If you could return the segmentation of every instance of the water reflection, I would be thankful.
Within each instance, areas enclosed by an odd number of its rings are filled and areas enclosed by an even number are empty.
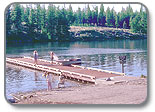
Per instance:
[[[127,75],[140,76],[141,74],[146,75],[147,75],[147,53],[145,52],[143,53],[132,53],[116,54],[106,54],[92,55],[88,57],[86,55],[77,57],[80,58],[85,61],[84,62],[82,65],[82,66],[93,67],[102,69],[115,71],[120,72],[121,72],[121,64],[119,62],[119,57],[120,55],[124,55],[128,57],[127,58],[125,65],[124,63],[125,68],[125,72]]]
[[[58,88],[64,88],[65,86],[65,77],[62,75],[59,76]]]
[[[42,59],[50,60],[50,57],[48,53],[50,51],[54,51],[60,59],[81,58],[82,62],[83,60],[82,66],[98,68],[106,70],[116,71],[117,72],[121,72],[121,65],[119,62],[119,56],[123,55],[127,56],[127,59],[125,65],[124,63],[125,68],[125,72],[127,75],[138,76],[142,75],[147,75],[147,40],[115,40],[110,41],[106,41],[98,42],[100,41],[88,42],[66,42],[61,43],[57,42],[53,43],[49,42],[50,43],[37,43],[19,44],[15,44],[7,45],[6,50],[6,56],[32,56],[34,49],[38,51],[39,55],[39,58],[44,58]],[[57,88],[58,86],[59,81],[59,77],[51,75],[50,76],[52,77],[47,80],[45,77],[42,77],[42,73],[28,69],[23,68],[6,64],[6,92],[8,95],[12,93],[36,90],[52,88]],[[73,81],[68,80],[64,83],[65,87],[75,86],[79,85]]]
[[[17,66],[9,64],[6,64],[6,95],[9,98],[11,98],[10,94],[16,93],[19,92],[24,92],[36,90],[45,89],[51,90],[53,88],[58,88],[59,77],[54,75],[50,74],[46,77],[43,77],[42,74],[44,73],[33,70],[22,67]],[[82,83],[78,83],[70,80],[66,80],[65,85],[65,87],[69,87],[76,86],[80,85]]]
[[[48,74],[47,75],[46,77],[48,88],[47,90],[52,90],[52,76]]]
[[[39,81],[38,77],[39,79],[38,74],[35,70],[34,73],[35,80],[36,82]]]

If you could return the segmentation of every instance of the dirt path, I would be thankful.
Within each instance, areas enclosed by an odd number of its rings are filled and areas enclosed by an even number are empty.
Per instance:
[[[127,81],[115,84],[108,84],[100,83],[96,85],[90,85],[78,87],[69,88],[59,89],[54,89],[51,91],[46,91],[46,90],[31,92],[27,93],[23,93],[16,95],[16,96],[20,97],[20,101],[17,102],[17,104],[139,104],[144,102],[147,96],[147,79],[145,78],[133,78],[133,80],[127,80]]]

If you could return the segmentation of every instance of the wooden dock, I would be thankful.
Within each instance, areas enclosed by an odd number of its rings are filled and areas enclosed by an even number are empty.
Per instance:
[[[66,77],[64,78],[73,79],[78,81],[87,82],[96,83],[96,79],[105,78],[113,77],[122,75],[126,75],[123,73],[115,72],[111,71],[98,69],[89,67],[85,67],[77,65],[65,66],[63,66],[59,63],[55,61],[54,60],[54,64],[51,64],[51,61],[46,60],[42,59],[38,59],[38,64],[36,65],[35,66],[33,58],[29,57],[16,57],[12,58],[6,58],[6,62],[12,64],[25,67],[32,69],[39,70],[37,71],[47,72],[56,75],[62,75]]]

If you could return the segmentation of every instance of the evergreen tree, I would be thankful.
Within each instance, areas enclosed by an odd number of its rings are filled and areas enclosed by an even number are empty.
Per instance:
[[[115,27],[115,16],[116,14],[115,13],[117,12],[115,12],[113,7],[111,11],[109,7],[108,7],[106,11],[106,18],[107,26],[111,27]]]
[[[37,24],[36,19],[36,13],[35,9],[31,8],[33,7],[31,5],[30,17],[29,15],[30,28],[30,34],[32,35],[36,33],[36,28]]]
[[[75,20],[73,13],[72,7],[70,3],[68,11],[68,17],[67,18],[69,22],[69,25],[73,24],[73,23]]]
[[[145,10],[144,11],[142,5],[139,14],[137,11],[135,15],[136,16],[133,16],[130,20],[131,31],[135,32],[136,33],[145,33],[146,35],[147,31],[147,14]]]
[[[12,27],[14,33],[19,34],[17,33],[21,32],[21,27],[22,17],[21,6],[18,4],[14,4],[12,10],[11,15],[11,19],[12,25],[13,29]]]
[[[24,11],[25,13],[25,10],[23,6],[21,6],[21,22],[24,22],[25,20],[24,16],[25,17]]]
[[[109,6],[106,11],[106,25],[109,26],[111,25],[111,14]]]
[[[98,8],[97,5],[94,9],[94,11],[92,13],[92,20],[93,24],[98,26],[98,20],[97,22],[98,16]]]
[[[58,25],[57,21],[59,21],[56,19],[60,19],[58,17],[58,15],[56,15],[56,10],[55,12],[56,9],[54,5],[50,5],[48,6],[47,15],[47,26],[48,38],[54,40],[55,40],[56,36],[56,26]]]
[[[101,4],[100,9],[100,10],[98,18],[98,22],[99,26],[105,26],[106,18],[104,12],[105,14],[104,9],[104,8],[103,4]]]
[[[92,22],[92,13],[90,9],[90,8],[88,3],[87,10],[87,14],[86,16],[87,22],[90,26]]]
[[[147,33],[147,14],[146,10],[143,10],[143,6],[142,5],[140,10],[141,22],[140,20],[141,31],[139,32],[143,33]]]
[[[147,33],[147,14],[146,10],[142,5],[140,11],[133,12],[133,10],[131,6],[126,7],[126,9],[122,7],[122,8],[121,12],[115,12],[114,8],[111,9],[108,7],[105,13],[103,4],[100,5],[100,9],[98,12],[98,7],[96,6],[91,10],[89,6],[89,3],[86,8],[81,9],[80,6],[74,13],[71,4],[67,10],[65,7],[60,9],[60,8],[55,6],[55,5],[50,4],[46,10],[45,5],[36,4],[32,8],[32,4],[29,4],[25,6],[17,4],[14,4],[9,7],[6,11],[6,16],[5,14],[6,20],[6,34],[9,38],[6,39],[8,40],[15,39],[17,38],[11,38],[9,37],[14,37],[15,34],[19,38],[21,34],[25,34],[23,35],[34,38],[32,40],[40,39],[43,38],[48,37],[49,40],[53,41],[60,41],[69,40],[69,26],[73,25],[84,25],[99,26],[103,26],[121,28],[126,28],[131,29],[132,32],[139,33]]]
[[[126,28],[130,28],[130,16],[131,18],[133,14],[133,10],[130,5],[126,8],[126,15],[124,19],[124,20],[126,24]]]
[[[47,20],[47,16],[45,6],[44,4],[43,7],[41,9],[41,33],[46,34],[47,32],[46,26]]]
[[[78,7],[77,16],[78,24],[82,24],[82,14],[81,9],[82,8]],[[75,20],[76,20],[76,19],[75,18]]]
[[[123,25],[126,15],[125,9],[122,7],[122,9],[120,13],[119,22],[120,29],[121,28],[123,28]]]
[[[58,7],[56,14],[57,18],[57,24],[56,29],[57,33],[56,31],[57,39],[58,41],[62,41],[70,39],[69,38],[69,30],[68,32],[69,28],[69,23],[66,16],[67,14],[66,10],[63,8],[61,11]]]
[[[86,13],[84,9],[83,8],[82,15],[82,19],[83,27],[85,24],[86,22],[87,24]]]
[[[10,35],[11,33],[11,22],[12,24],[11,17],[11,11],[10,7],[8,7],[5,13],[6,17],[5,15],[6,19],[6,36]]]
[[[36,7],[37,7],[36,10],[36,29],[37,33],[41,33],[41,8],[40,4],[37,4]]]
[[[115,26],[115,19],[116,11],[115,13],[114,9],[113,7],[110,13],[110,19],[111,17],[110,22],[110,23],[114,28]]]
[[[115,14],[115,25],[117,29],[119,26],[119,14]]]
[[[21,6],[22,12],[21,10],[22,14],[22,29],[23,33],[28,34],[30,31],[30,24],[29,19],[30,13],[30,9],[27,5],[26,8],[22,7]]]
[[[130,27],[131,25],[131,30],[136,33],[136,32],[140,32],[140,21],[141,19],[140,14],[138,14],[131,20]]]
[[[74,25],[80,25],[80,20],[79,19],[78,12],[76,12],[74,13],[74,17],[75,21],[74,19]]]
[[[30,14],[30,6],[29,8],[27,4],[25,11],[24,12],[24,21],[27,26],[30,24],[30,18],[29,20]]]

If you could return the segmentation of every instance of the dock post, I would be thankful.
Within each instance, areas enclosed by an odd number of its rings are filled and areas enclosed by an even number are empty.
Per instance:
[[[122,64],[122,73],[124,73],[124,65],[126,62],[126,56],[119,56],[120,64]]]
[[[124,73],[124,64],[122,62],[122,73]]]

